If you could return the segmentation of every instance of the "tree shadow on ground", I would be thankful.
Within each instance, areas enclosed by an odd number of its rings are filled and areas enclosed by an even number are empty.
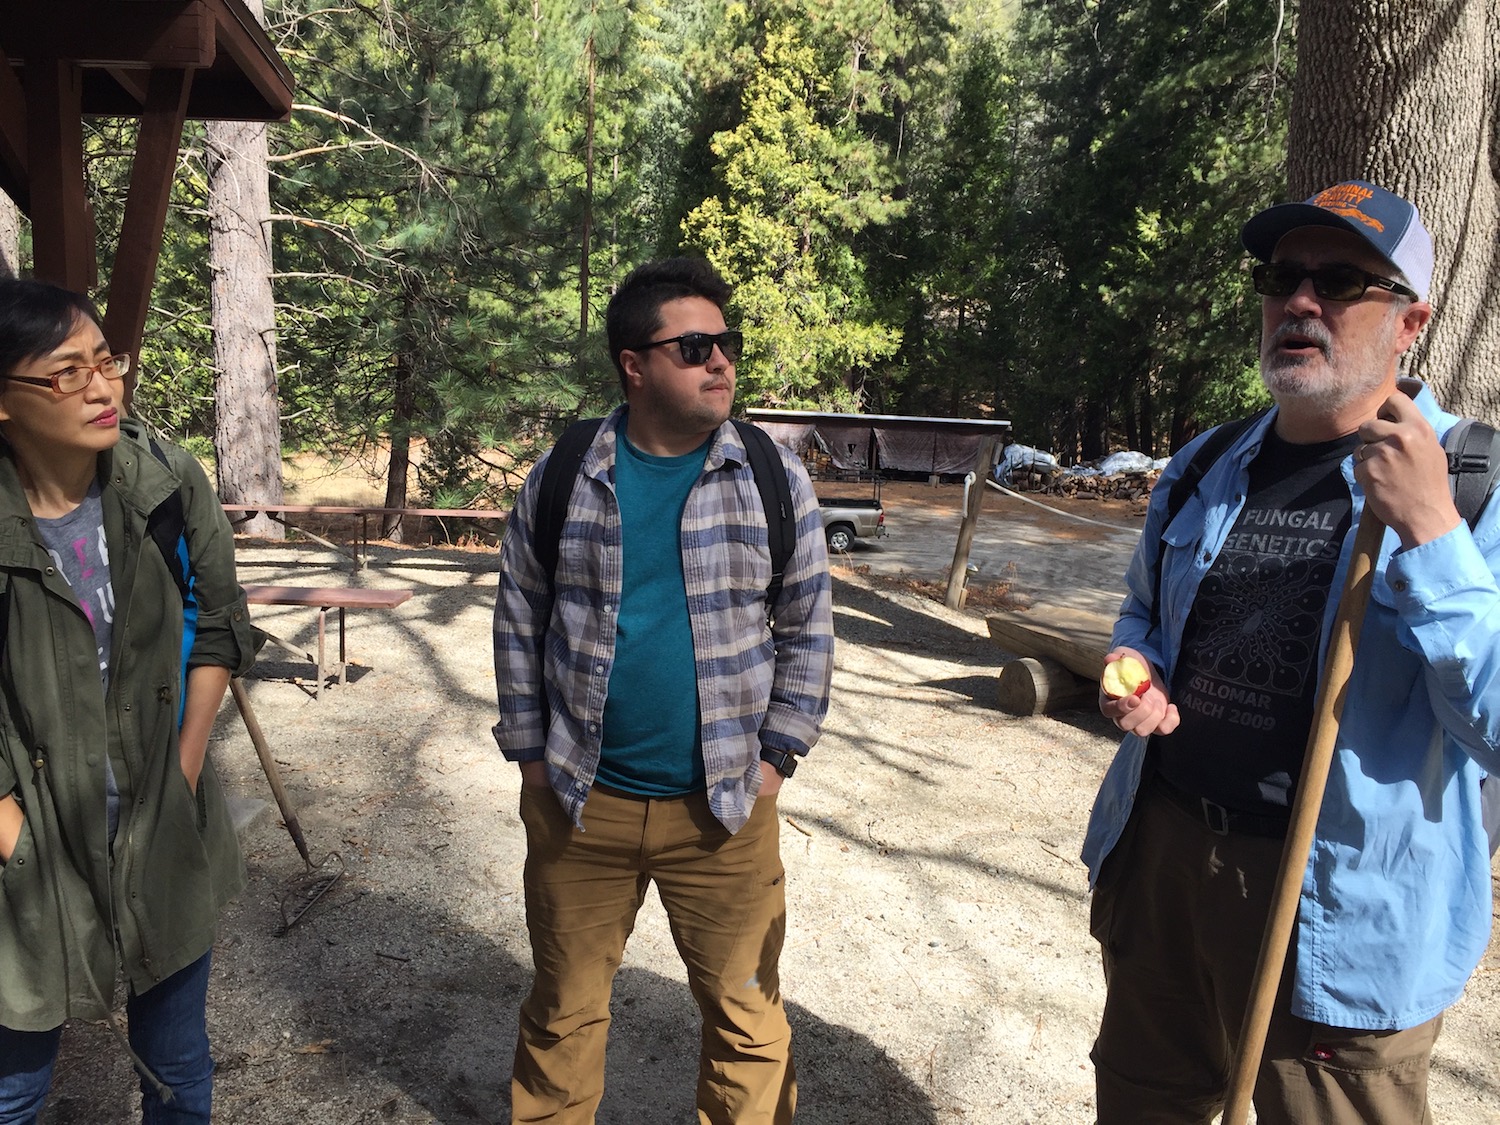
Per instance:
[[[833,598],[836,639],[896,652],[911,651],[935,653],[960,663],[998,665],[999,649],[984,635],[968,631],[943,619],[941,607],[935,602],[931,613],[908,606],[894,593],[835,577],[833,581]]]

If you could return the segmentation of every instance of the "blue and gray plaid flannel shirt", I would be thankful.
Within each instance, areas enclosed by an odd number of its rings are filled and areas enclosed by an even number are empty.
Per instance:
[[[778,447],[789,476],[798,535],[772,625],[768,625],[764,594],[772,572],[764,510],[743,443],[728,421],[713,437],[701,477],[687,498],[681,529],[684,574],[697,668],[703,758],[710,806],[719,821],[735,832],[747,821],[761,778],[760,746],[805,755],[816,741],[826,712],[833,660],[830,580],[820,510],[806,471],[792,453]],[[564,809],[578,825],[599,763],[604,705],[615,649],[614,613],[621,597],[620,519],[612,485],[617,429],[624,424],[624,406],[605,421],[584,460],[561,533],[555,582],[549,581],[534,555],[532,534],[544,457],[527,477],[504,533],[494,627],[494,651],[500,719],[492,731],[504,755],[513,761],[545,760],[550,783]]]

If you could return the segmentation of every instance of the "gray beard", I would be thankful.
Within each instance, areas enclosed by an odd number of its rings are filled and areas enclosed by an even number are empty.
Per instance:
[[[1320,347],[1324,368],[1320,376],[1305,375],[1301,369],[1314,361],[1271,352],[1269,357],[1262,353],[1260,368],[1263,383],[1278,403],[1293,401],[1304,403],[1322,412],[1335,412],[1376,392],[1385,383],[1386,375],[1376,364],[1375,356],[1383,354],[1383,346],[1389,342],[1382,338],[1365,342],[1365,347],[1351,354],[1347,342],[1336,363],[1329,332],[1320,324],[1287,319],[1277,329],[1266,345],[1272,348],[1286,336],[1295,333],[1311,338]],[[1354,374],[1344,375],[1341,370],[1352,366]],[[1388,320],[1387,328],[1393,335],[1395,324]]]
[[[1260,368],[1263,383],[1278,403],[1295,400],[1328,412],[1336,411],[1376,391],[1384,381],[1384,375],[1378,372],[1366,373],[1353,379],[1341,380],[1325,367],[1324,378],[1306,378],[1301,370],[1305,362],[1278,357],[1262,361]]]

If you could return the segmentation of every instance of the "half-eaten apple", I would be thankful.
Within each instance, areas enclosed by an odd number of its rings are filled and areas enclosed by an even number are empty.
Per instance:
[[[1127,655],[1105,664],[1100,684],[1105,694],[1113,698],[1122,698],[1132,695],[1141,695],[1151,686],[1151,673],[1142,662]]]

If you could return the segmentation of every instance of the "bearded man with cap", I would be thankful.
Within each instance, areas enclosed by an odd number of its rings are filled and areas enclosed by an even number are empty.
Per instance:
[[[1261,373],[1276,406],[1240,430],[1170,520],[1165,499],[1208,435],[1182,449],[1155,488],[1107,661],[1134,656],[1153,676],[1140,695],[1100,698],[1100,709],[1125,735],[1096,800],[1083,851],[1093,888],[1091,927],[1102,948],[1108,995],[1094,1052],[1099,1123],[1208,1123],[1223,1105],[1311,722],[1314,698],[1360,515],[1367,505],[1387,526],[1298,909],[1297,923],[1253,1096],[1260,1125],[1405,1125],[1428,1121],[1427,1066],[1445,1009],[1457,999],[1489,942],[1490,858],[1479,809],[1480,777],[1500,768],[1500,504],[1489,504],[1472,531],[1452,502],[1442,435],[1457,422],[1421,383],[1397,378],[1399,360],[1431,318],[1432,242],[1413,204],[1371,183],[1353,180],[1253,216],[1241,232],[1262,302]]]

